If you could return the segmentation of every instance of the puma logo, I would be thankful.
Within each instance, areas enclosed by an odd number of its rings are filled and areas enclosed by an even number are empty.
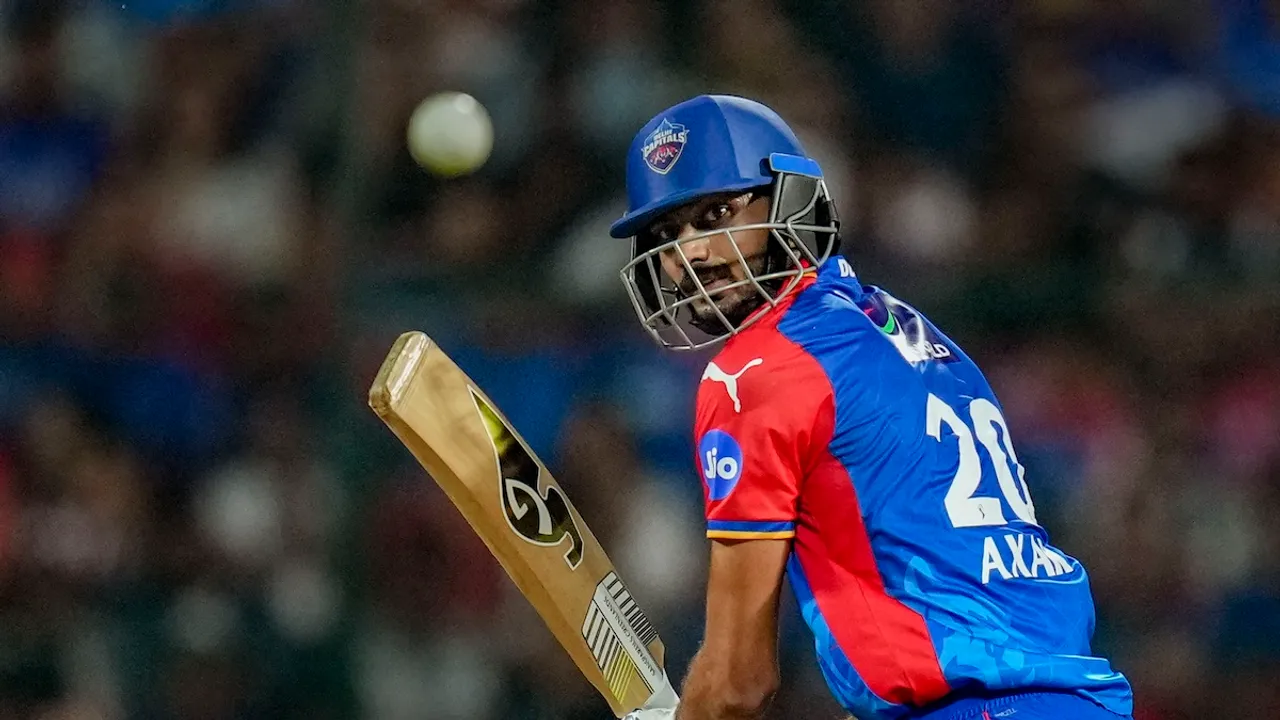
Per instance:
[[[737,373],[729,374],[722,369],[713,361],[708,364],[702,376],[702,380],[710,380],[724,384],[727,392],[733,403],[735,412],[740,412],[741,408],[737,384],[738,379],[749,369],[763,363],[763,358],[755,358],[746,363]]]

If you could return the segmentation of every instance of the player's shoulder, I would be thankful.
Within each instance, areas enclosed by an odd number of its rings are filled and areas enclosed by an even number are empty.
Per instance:
[[[922,312],[878,286],[861,284],[855,276],[830,271],[803,294],[780,325],[780,330],[798,343],[808,348],[826,364],[838,368],[841,375],[853,372],[858,366],[875,365],[890,360],[899,360],[918,368],[932,360],[948,364],[965,359],[958,345],[940,331]]]
[[[725,346],[704,368],[697,393],[697,411],[700,422],[718,422],[731,416],[745,421],[754,418],[775,422],[787,416],[808,417],[831,393],[831,386],[822,367],[807,350],[770,326],[752,327],[727,342]]]
[[[868,317],[866,306],[876,294],[876,288],[855,283],[838,282],[829,280],[815,284],[799,297],[789,313],[780,322],[780,331],[802,344],[808,344],[822,337],[834,334],[841,335],[846,342],[861,340],[875,336],[876,326]]]

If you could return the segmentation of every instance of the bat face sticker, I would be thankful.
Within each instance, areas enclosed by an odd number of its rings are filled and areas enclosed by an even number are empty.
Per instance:
[[[551,485],[539,489],[539,466],[533,455],[515,436],[510,428],[480,394],[472,388],[471,396],[484,423],[498,462],[500,503],[510,528],[525,541],[539,546],[554,547],[568,539],[569,546],[564,555],[565,563],[574,570],[581,564],[583,556],[583,539],[565,496],[558,487]]]

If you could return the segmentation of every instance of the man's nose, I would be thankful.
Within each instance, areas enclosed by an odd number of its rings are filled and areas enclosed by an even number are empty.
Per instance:
[[[681,229],[678,236],[679,246],[689,263],[694,264],[707,261],[710,257],[710,237],[699,237],[695,239],[686,239],[702,233],[690,224],[685,224]]]

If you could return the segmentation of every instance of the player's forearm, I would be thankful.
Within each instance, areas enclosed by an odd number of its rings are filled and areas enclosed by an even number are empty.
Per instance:
[[[674,720],[756,720],[763,717],[778,687],[779,682],[776,671],[771,668],[746,668],[732,667],[727,663],[718,662],[700,650],[691,663],[681,694],[681,702]]]

